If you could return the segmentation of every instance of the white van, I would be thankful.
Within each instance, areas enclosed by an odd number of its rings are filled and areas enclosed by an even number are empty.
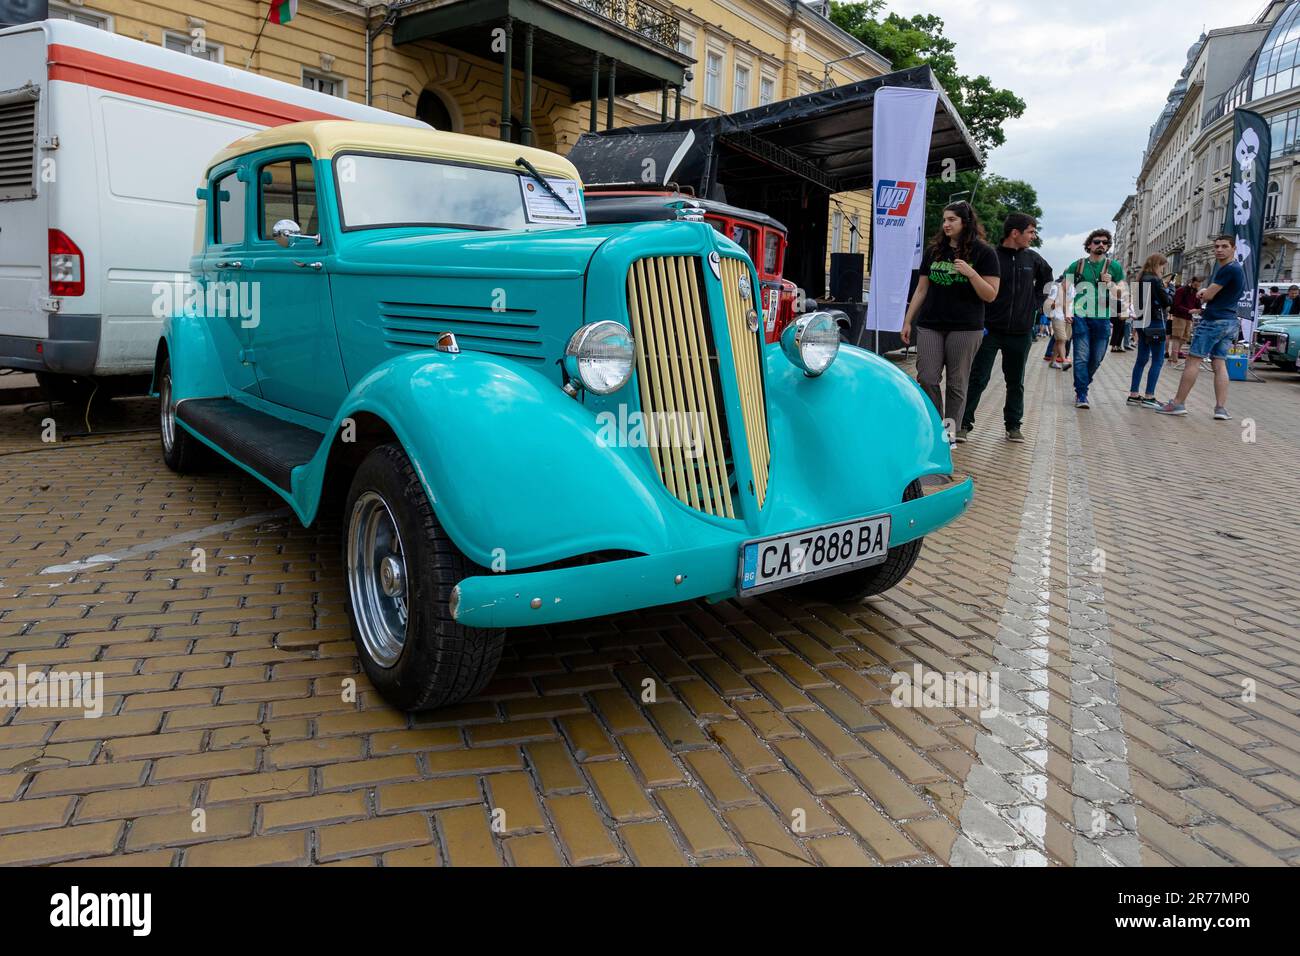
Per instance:
[[[306,119],[343,118],[425,127],[421,122],[69,21],[50,20],[0,30],[0,367],[34,371],[52,391],[75,378],[150,374],[161,325],[153,313],[153,284],[187,272],[195,234],[196,191],[207,163],[219,149],[254,130]]]

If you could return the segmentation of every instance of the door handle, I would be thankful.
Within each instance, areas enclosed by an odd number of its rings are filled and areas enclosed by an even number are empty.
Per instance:
[[[323,263],[319,261],[310,262],[299,260],[293,260],[294,265],[301,268],[309,268],[315,270],[321,270],[323,267]]]
[[[216,263],[217,268],[242,269],[242,261],[238,260],[221,260]]]

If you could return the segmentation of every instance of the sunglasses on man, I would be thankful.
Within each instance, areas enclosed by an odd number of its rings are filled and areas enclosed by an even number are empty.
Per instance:
[[[1090,243],[1093,245],[1101,245],[1109,247],[1111,245],[1110,241],[1102,239],[1095,239]]]

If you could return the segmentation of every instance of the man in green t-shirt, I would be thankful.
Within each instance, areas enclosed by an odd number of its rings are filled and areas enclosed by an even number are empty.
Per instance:
[[[1111,315],[1123,315],[1126,308],[1123,267],[1109,256],[1113,241],[1110,231],[1096,228],[1083,243],[1088,257],[1073,262],[1065,271],[1067,318],[1072,320],[1076,408],[1085,409],[1089,408],[1088,391],[1097,370],[1106,355],[1111,335]]]

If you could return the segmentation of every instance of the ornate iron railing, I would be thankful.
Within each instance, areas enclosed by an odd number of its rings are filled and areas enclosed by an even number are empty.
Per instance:
[[[680,35],[680,21],[667,12],[642,0],[569,0],[574,4],[603,18],[622,25],[652,41],[669,48],[676,49]]]

